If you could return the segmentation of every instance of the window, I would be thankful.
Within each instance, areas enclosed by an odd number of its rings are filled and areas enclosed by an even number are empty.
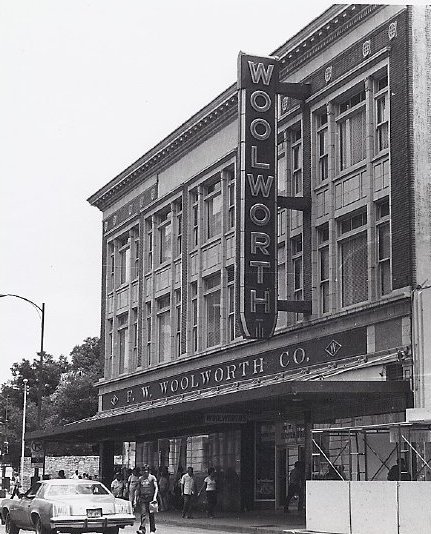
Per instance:
[[[219,180],[205,188],[205,196],[204,200],[205,206],[205,224],[206,238],[209,239],[218,235],[221,233],[221,210],[222,206],[221,185],[220,179]]]
[[[176,204],[176,256],[180,256],[182,251],[182,229],[183,225],[182,212],[182,203],[181,201]]]
[[[181,354],[181,328],[182,324],[181,303],[181,289],[177,289],[175,292],[175,331],[176,329],[175,338],[175,343],[176,357],[179,357]]]
[[[235,181],[234,174],[231,170],[228,173],[228,181],[227,185],[228,191],[228,229],[231,229],[235,227]]]
[[[326,112],[317,116],[317,128],[318,126],[317,135],[318,161],[318,175],[320,181],[326,180],[328,177],[328,117]]]
[[[171,334],[170,311],[170,295],[168,294],[156,300],[157,302],[157,316],[158,338],[158,361],[161,362],[169,360],[171,348]]]
[[[152,334],[152,306],[150,301],[146,305],[146,333],[147,337],[146,342],[146,348],[147,366],[151,366],[152,362],[151,354]]]
[[[320,311],[323,314],[329,312],[329,225],[327,223],[318,228],[318,242],[319,250],[318,248],[319,260],[319,285],[320,289],[319,293]]]
[[[302,181],[302,143],[301,123],[299,122],[290,128],[291,153],[291,170],[292,180],[291,187],[293,196],[302,195],[303,188]]]
[[[128,283],[130,278],[130,239],[128,235],[119,239],[119,253],[120,275],[119,284],[122,285]]]
[[[302,246],[302,234],[296,236],[291,239],[291,255],[292,259],[293,279],[293,298],[298,301],[303,300],[303,269]],[[300,320],[301,316],[300,314],[296,314],[296,321]]]
[[[277,227],[278,237],[280,237],[286,234],[287,216],[287,211],[286,209],[278,208],[278,218]]]
[[[152,224],[152,220],[150,217],[146,222],[146,245],[147,253],[146,266],[146,270],[148,271],[152,269],[153,251],[153,237]]]
[[[115,248],[114,243],[110,242],[108,246],[108,279],[107,288],[108,292],[112,291],[114,287],[115,283]]]
[[[235,296],[234,273],[234,266],[232,265],[227,267],[227,290],[228,296],[227,300],[228,308],[228,341],[233,341],[235,338]]]
[[[167,210],[159,214],[158,234],[159,236],[159,264],[166,262],[171,260],[172,256],[172,236],[171,211]]]
[[[278,300],[286,300],[287,298],[286,266],[285,248],[286,248],[284,243],[278,244],[278,268],[277,273]],[[277,317],[277,321],[276,328],[280,328],[286,325],[287,314],[280,312]]]
[[[366,153],[366,126],[365,91],[361,90],[356,94],[343,102],[339,106],[339,110],[341,117],[337,120],[338,124],[339,144],[339,167],[341,171],[365,159]]]
[[[204,298],[205,304],[206,326],[207,326],[206,337],[206,347],[211,347],[220,344],[220,321],[221,317],[220,302],[220,273],[218,273],[209,277],[204,280],[205,288]]]
[[[136,308],[132,310],[132,316],[133,320],[132,325],[132,338],[133,356],[137,366],[140,366],[140,362],[138,360],[138,308],[137,310]]]
[[[127,370],[128,358],[128,314],[126,313],[121,315],[117,317],[118,340],[119,367],[119,374],[123,373]]]
[[[378,271],[378,294],[381,296],[391,292],[391,269],[390,262],[391,254],[390,231],[389,208],[389,200],[387,199],[377,205],[377,249]]]
[[[192,351],[195,352],[198,350],[198,309],[197,286],[197,282],[191,282],[191,306],[192,338]]]
[[[113,357],[114,347],[113,324],[113,320],[111,319],[110,318],[107,322],[107,355],[110,359],[111,358]]]
[[[375,81],[375,109],[376,131],[376,140],[375,144],[377,153],[388,148],[389,145],[388,134],[389,104],[388,89],[388,79],[387,76]]]
[[[343,307],[368,300],[368,265],[367,242],[367,235],[364,227],[367,221],[366,212],[352,215],[339,222],[339,231],[342,238],[340,245],[341,278],[342,288],[341,294]]]
[[[140,247],[139,234],[135,232],[134,247],[133,256],[134,260],[133,277],[135,279],[139,277],[139,271],[140,251]]]
[[[199,232],[198,234],[199,220],[199,216],[198,199],[199,197],[197,191],[196,192],[192,192],[191,196],[192,204],[192,246],[194,247],[198,245],[198,240]]]

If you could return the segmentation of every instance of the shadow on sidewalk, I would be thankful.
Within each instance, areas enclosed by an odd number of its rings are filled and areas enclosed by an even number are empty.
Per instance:
[[[292,511],[287,514],[281,511],[267,510],[255,511],[237,513],[233,512],[219,512],[215,518],[209,518],[202,512],[196,512],[191,519],[186,519],[181,517],[181,512],[175,511],[171,511],[161,512],[157,514],[157,522],[160,524],[183,526],[190,525],[190,527],[212,530],[224,530],[227,532],[233,532],[269,534],[280,533],[287,530],[296,529],[300,530],[305,529],[305,512]]]

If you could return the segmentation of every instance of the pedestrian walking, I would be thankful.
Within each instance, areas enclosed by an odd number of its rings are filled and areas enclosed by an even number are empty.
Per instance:
[[[195,493],[195,481],[192,467],[188,467],[186,473],[182,476],[181,481],[181,492],[183,499],[183,504],[182,517],[185,518],[185,517],[192,518],[192,511],[193,497]]]
[[[155,532],[156,530],[154,513],[151,508],[151,505],[157,504],[158,485],[156,477],[150,473],[150,469],[148,465],[144,465],[142,472],[142,476],[139,477],[139,482],[136,491],[136,499],[137,507],[140,511],[140,526],[138,531],[137,529],[137,534],[144,534],[146,531],[145,523],[147,514],[148,515],[150,528],[150,532]]]
[[[14,471],[12,477],[12,479],[14,483],[14,487],[11,495],[11,499],[13,499],[15,495],[19,498],[20,496],[20,488],[21,484],[19,475],[17,471]]]
[[[288,492],[284,507],[285,513],[289,512],[289,504],[292,499],[296,494],[298,497],[298,511],[302,511],[304,506],[304,496],[305,474],[305,467],[303,462],[297,461],[294,465],[289,477]]]
[[[160,472],[160,476],[158,482],[159,489],[160,507],[160,511],[167,511],[169,508],[169,491],[170,487],[169,472],[167,467],[163,466]]]
[[[123,498],[124,496],[125,485],[121,472],[117,472],[114,479],[111,484],[111,491],[114,496],[118,498]]]
[[[214,518],[214,512],[217,501],[216,485],[215,470],[213,466],[208,469],[208,476],[204,480],[203,485],[198,494],[199,497],[204,490],[206,494],[207,510],[207,514],[209,518]]]
[[[129,499],[133,507],[136,500],[135,498],[136,496],[136,491],[139,483],[140,473],[140,469],[136,466],[132,471],[132,472],[129,476],[127,483],[127,491]]]

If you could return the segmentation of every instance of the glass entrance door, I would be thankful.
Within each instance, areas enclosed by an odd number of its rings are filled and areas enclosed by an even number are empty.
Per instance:
[[[278,446],[276,450],[276,508],[278,509],[283,508],[285,503],[289,481],[289,474],[292,470],[294,468],[295,462],[304,460],[304,447],[295,445],[296,446]]]

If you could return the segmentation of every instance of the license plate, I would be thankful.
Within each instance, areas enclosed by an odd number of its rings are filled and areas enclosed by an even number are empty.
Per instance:
[[[98,509],[88,509],[86,510],[88,519],[89,518],[98,518],[102,517],[102,509],[100,508],[96,508]]]

